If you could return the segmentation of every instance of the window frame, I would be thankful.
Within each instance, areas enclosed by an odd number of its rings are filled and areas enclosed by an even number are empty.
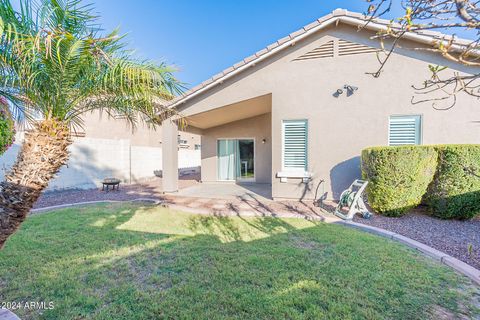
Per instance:
[[[282,154],[281,153],[282,161],[281,166],[282,172],[287,173],[300,173],[304,174],[308,172],[308,163],[309,165],[308,156],[309,156],[308,147],[309,130],[308,119],[304,118],[299,119],[284,119],[281,124],[282,128],[281,132]],[[286,167],[285,164],[285,123],[294,123],[296,122],[303,122],[305,125],[305,163],[303,169],[298,168]]]

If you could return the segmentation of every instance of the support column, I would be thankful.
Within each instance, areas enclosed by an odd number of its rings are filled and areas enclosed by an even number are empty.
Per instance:
[[[167,119],[162,122],[162,173],[163,177],[162,181],[163,185],[163,191],[169,193],[178,191],[178,174],[179,176],[178,168],[178,127],[176,122],[171,119]]]

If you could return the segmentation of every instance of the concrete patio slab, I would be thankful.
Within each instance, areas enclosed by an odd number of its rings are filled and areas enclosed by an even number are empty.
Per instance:
[[[247,184],[221,183],[202,183],[179,190],[175,195],[183,197],[191,197],[209,199],[247,200],[271,201],[271,184],[255,184],[257,183]]]

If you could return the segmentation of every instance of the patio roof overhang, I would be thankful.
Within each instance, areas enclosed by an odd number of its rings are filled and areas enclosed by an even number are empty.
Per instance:
[[[222,106],[213,108],[207,111],[191,115],[186,116],[188,125],[200,129],[206,129],[249,118],[264,114],[271,112],[271,94],[267,94],[249,99]]]

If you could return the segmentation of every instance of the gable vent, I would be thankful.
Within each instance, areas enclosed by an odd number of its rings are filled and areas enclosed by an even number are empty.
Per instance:
[[[338,42],[338,55],[341,56],[360,54],[367,53],[376,52],[379,50],[378,49],[364,45],[340,39]]]
[[[334,42],[335,41],[331,40],[309,52],[306,53],[295,59],[294,60],[294,61],[305,60],[323,58],[333,57],[334,55]]]

